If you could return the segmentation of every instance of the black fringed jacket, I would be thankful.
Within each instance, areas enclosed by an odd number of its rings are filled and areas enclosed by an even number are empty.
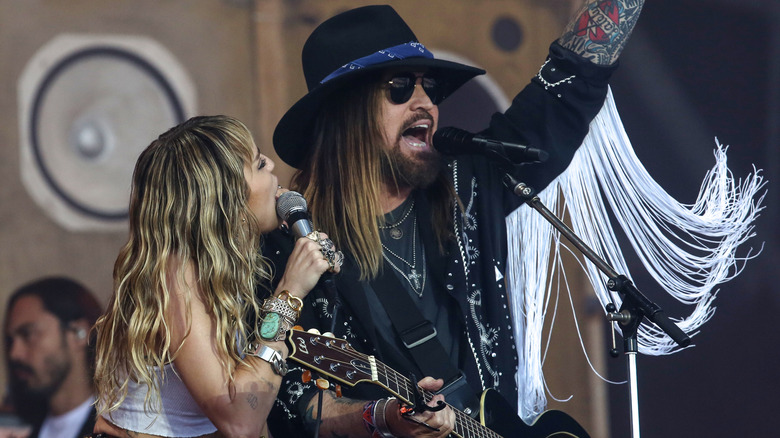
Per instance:
[[[444,288],[452,299],[450,311],[459,312],[466,329],[462,336],[460,366],[474,390],[495,389],[513,403],[517,402],[518,390],[514,375],[519,367],[505,282],[507,247],[505,217],[521,205],[521,200],[504,187],[501,179],[505,172],[483,158],[470,156],[451,161],[449,168],[450,176],[463,205],[463,211],[456,206],[453,212],[455,238],[441,255],[431,239],[433,235],[428,213],[430,206],[422,193],[417,193],[418,224],[425,248],[429,277],[437,288]],[[544,149],[551,155],[546,163],[520,165],[513,171],[514,175],[535,189],[541,190],[566,168],[588,131],[589,124],[601,108],[607,91],[607,81],[615,67],[596,66],[555,43],[551,46],[548,61],[528,86],[516,96],[507,112],[494,114],[485,136]],[[335,324],[335,335],[348,341],[357,352],[372,355],[406,377],[412,371],[421,378],[420,371],[408,357],[389,355],[378,336],[363,288],[351,258],[347,253],[346,261],[335,281],[342,303]],[[301,381],[301,366],[289,360],[291,370],[284,379],[269,421],[274,436],[306,436],[307,432],[302,420],[306,406],[317,390]],[[299,325],[326,331],[332,327],[331,309],[324,291],[316,288],[307,296]],[[277,232],[267,237],[264,252],[274,263],[277,274],[281,274],[292,245],[290,238]],[[353,388],[344,387],[344,397],[367,400],[389,396],[380,386],[362,383]]]

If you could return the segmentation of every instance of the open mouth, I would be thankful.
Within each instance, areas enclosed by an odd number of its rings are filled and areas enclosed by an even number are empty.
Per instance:
[[[431,126],[429,121],[419,121],[402,133],[402,137],[409,146],[417,148],[425,148],[428,144],[428,134]]]

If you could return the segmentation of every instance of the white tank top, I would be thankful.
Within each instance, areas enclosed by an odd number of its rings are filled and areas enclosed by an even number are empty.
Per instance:
[[[216,428],[201,410],[174,369],[172,363],[164,366],[165,384],[160,386],[161,405],[157,404],[158,400],[156,396],[152,394],[151,407],[162,406],[161,411],[144,412],[144,402],[147,392],[146,385],[130,381],[128,385],[128,394],[118,409],[108,414],[102,414],[106,419],[122,429],[165,437],[195,437],[216,432]]]

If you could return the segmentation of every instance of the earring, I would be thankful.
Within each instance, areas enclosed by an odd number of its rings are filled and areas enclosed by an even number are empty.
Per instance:
[[[87,333],[85,329],[81,328],[77,330],[76,334],[79,339],[85,339],[87,335]]]

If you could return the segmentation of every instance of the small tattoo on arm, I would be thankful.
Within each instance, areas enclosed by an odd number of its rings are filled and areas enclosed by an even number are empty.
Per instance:
[[[254,394],[249,393],[247,397],[247,401],[250,407],[254,410],[257,408],[258,404],[258,397]]]

